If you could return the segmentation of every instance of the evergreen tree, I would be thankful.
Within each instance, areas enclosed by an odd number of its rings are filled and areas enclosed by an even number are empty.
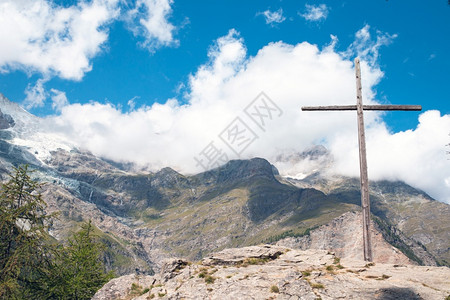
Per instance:
[[[0,299],[90,299],[95,293],[100,288],[114,276],[110,273],[106,273],[100,258],[103,245],[95,240],[94,227],[91,222],[84,224],[81,229],[70,238],[66,246],[60,245],[48,235],[48,225],[54,215],[48,215],[45,211],[46,205],[39,191],[40,185],[29,176],[31,172],[27,165],[14,168],[14,172],[9,181],[2,185],[0,192]]]
[[[95,240],[94,227],[90,221],[82,225],[82,229],[74,234],[68,241],[68,245],[59,252],[54,272],[50,289],[53,297],[60,299],[91,299],[95,292],[111,279],[113,278],[113,272],[106,273],[101,259],[102,244]]]
[[[0,193],[0,299],[22,299],[33,293],[33,291],[41,289],[40,277],[47,272],[50,267],[50,245],[46,225],[50,220],[50,216],[45,213],[46,204],[42,199],[41,194],[37,192],[40,186],[37,182],[31,179],[27,165],[14,168],[14,172],[7,183],[2,185]]]

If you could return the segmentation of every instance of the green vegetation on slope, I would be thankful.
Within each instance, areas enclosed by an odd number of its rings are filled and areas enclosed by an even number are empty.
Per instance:
[[[39,184],[30,178],[28,166],[24,165],[14,169],[14,173],[8,182],[2,186],[0,193],[0,299],[90,299],[101,286],[112,278],[112,273],[104,273],[104,268],[100,258],[100,244],[95,241],[92,232],[93,228],[91,223],[85,224],[80,231],[76,233],[70,238],[66,246],[59,245],[47,233],[47,226],[53,216],[45,214],[45,203],[38,192]]]

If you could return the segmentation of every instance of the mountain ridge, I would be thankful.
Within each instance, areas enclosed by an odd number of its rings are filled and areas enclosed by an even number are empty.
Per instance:
[[[299,238],[307,236],[346,213],[359,210],[359,184],[353,178],[324,176],[320,169],[305,170],[308,175],[300,179],[282,177],[274,166],[262,157],[248,160],[233,160],[218,168],[193,175],[183,175],[170,168],[164,168],[156,172],[135,172],[125,166],[97,157],[89,152],[65,146],[59,149],[56,142],[47,148],[42,135],[30,140],[32,144],[7,137],[22,134],[13,131],[18,122],[12,114],[15,126],[0,131],[0,174],[4,180],[12,166],[28,162],[36,171],[34,175],[37,180],[45,183],[43,193],[49,211],[61,211],[61,218],[55,221],[51,229],[51,234],[61,241],[84,220],[92,220],[109,249],[104,258],[110,268],[121,274],[127,274],[138,269],[140,273],[151,273],[160,269],[164,259],[175,256],[197,260],[212,252],[226,248],[247,246],[269,241],[274,243],[284,238]],[[426,194],[403,183],[371,182],[374,219],[378,218],[387,224],[380,229],[398,247],[404,247],[403,252],[411,251],[420,260],[420,253],[413,249],[420,242],[425,252],[430,251],[430,257],[436,257],[437,262],[430,259],[421,263],[436,264],[446,264],[450,261],[448,227],[443,221],[450,215],[449,206],[434,200]],[[325,148],[319,147],[296,156],[330,162]],[[437,216],[434,220],[428,220],[431,215]],[[408,244],[411,238],[416,244]],[[46,150],[43,156],[39,149]]]

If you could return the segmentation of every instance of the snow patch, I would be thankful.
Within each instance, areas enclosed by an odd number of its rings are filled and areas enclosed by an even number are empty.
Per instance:
[[[29,137],[25,139],[19,137],[15,137],[11,142],[13,144],[19,146],[25,147],[27,151],[28,151],[40,161],[45,164],[51,157],[51,152],[60,149],[68,151],[72,150],[74,147],[68,142],[64,140],[60,137],[50,133],[46,133],[38,132]]]

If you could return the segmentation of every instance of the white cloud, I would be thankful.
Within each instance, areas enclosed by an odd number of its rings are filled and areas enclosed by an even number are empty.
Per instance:
[[[81,2],[77,5],[66,7],[60,7],[47,0],[24,1],[10,0],[2,0],[0,5],[0,68],[2,72],[19,69],[29,71],[36,71],[46,75],[54,75],[67,79],[80,80],[86,72],[90,71],[92,66],[89,60],[101,51],[101,47],[107,39],[108,35],[105,25],[118,15],[117,0],[94,0],[90,2]]]
[[[24,106],[28,109],[30,109],[34,107],[40,107],[44,106],[45,101],[47,97],[47,92],[45,91],[44,84],[47,80],[48,79],[38,79],[35,85],[34,86],[28,85],[25,91],[26,97],[24,101]]]
[[[436,199],[450,203],[450,162],[446,154],[445,143],[448,138],[448,130],[450,126],[450,115],[441,116],[439,111],[426,111],[419,116],[419,124],[416,129],[393,133],[389,132],[384,123],[375,123],[366,131],[369,177],[372,181],[384,179],[393,180],[401,180],[427,192]],[[331,142],[330,148],[336,160],[336,173],[352,176],[359,176],[358,153],[356,131],[353,136],[341,134]]]
[[[177,45],[178,41],[174,38],[173,33],[176,27],[168,21],[172,11],[171,6],[173,2],[172,0],[137,0],[135,8],[128,12],[128,16],[129,26],[136,35],[142,35],[145,39],[142,46],[152,51],[160,47],[165,46]]]
[[[52,109],[59,112],[61,111],[63,107],[67,106],[69,103],[69,102],[66,96],[65,92],[60,91],[55,89],[51,89],[52,97],[51,95],[52,103]]]
[[[329,8],[324,4],[317,5],[313,5],[305,4],[305,12],[299,15],[308,21],[318,21],[325,20],[327,17],[329,12]]]
[[[34,72],[42,73],[44,79],[39,79],[34,86],[29,85],[25,91],[26,97],[24,104],[28,109],[43,106],[48,95],[43,86],[53,75],[64,79],[81,80],[85,74],[92,69],[92,59],[101,52],[108,38],[108,26],[119,17],[120,13],[119,5],[122,0],[94,0],[88,1],[80,0],[77,4],[70,6],[58,6],[50,0],[37,0],[33,1],[15,0],[0,0],[0,73],[5,73],[16,70],[21,70],[30,74]],[[171,13],[170,0],[137,0],[135,9],[130,10],[130,14],[139,19],[140,26],[145,29],[144,34],[146,38],[145,46],[153,49],[160,46],[176,43],[171,32],[176,28],[165,20]],[[66,102],[65,95],[54,89],[52,98],[53,102],[52,107],[58,111]]]
[[[45,89],[44,84],[49,80],[46,78],[42,78],[37,80],[36,84],[33,86],[29,84],[25,91],[26,97],[23,104],[28,109],[36,107],[43,107],[47,98],[48,98],[49,94]],[[52,109],[58,112],[65,106],[69,104],[69,102],[66,96],[65,92],[57,90],[58,89],[50,89],[52,104]]]
[[[358,168],[356,116],[354,112],[301,112],[301,106],[310,105],[355,104],[354,70],[353,63],[344,53],[337,53],[331,45],[321,49],[306,42],[292,45],[281,42],[271,43],[260,49],[255,56],[248,58],[243,40],[235,30],[231,30],[227,35],[218,39],[209,51],[209,61],[190,76],[185,104],[181,105],[176,99],[170,99],[164,104],[154,104],[124,113],[118,108],[111,105],[94,102],[87,104],[74,104],[63,107],[60,116],[47,119],[53,129],[61,133],[81,147],[113,160],[132,161],[156,169],[169,166],[186,173],[202,171],[194,159],[211,142],[231,158],[237,157],[218,136],[236,117],[240,117],[259,137],[242,153],[241,158],[264,157],[271,160],[282,151],[301,151],[315,144],[324,144],[332,150],[337,172],[358,176]],[[365,117],[368,141],[369,176],[374,179],[386,178],[403,180],[412,185],[423,189],[438,200],[450,202],[449,186],[450,178],[449,162],[445,157],[445,145],[448,141],[449,115],[441,116],[436,112],[427,112],[422,115],[418,129],[393,134],[389,133],[378,112],[366,112]],[[265,92],[283,112],[282,116],[275,115],[262,130],[242,111],[261,91]],[[376,103],[375,88],[383,74],[376,65],[362,61],[363,95],[365,104]],[[374,43],[365,43],[370,47]]]
[[[0,72],[4,73],[13,70],[23,70],[27,72],[38,72],[47,77],[58,76],[65,79],[76,80],[81,80],[85,74],[92,69],[92,59],[101,52],[108,38],[108,26],[120,16],[119,0],[93,0],[89,1],[79,0],[77,4],[70,6],[58,6],[50,0],[37,0],[33,1],[15,0],[1,0],[0,5],[0,67]],[[136,0],[134,8],[123,14],[128,15],[130,23],[138,23],[130,26],[136,34],[142,35],[145,39],[142,45],[153,51],[158,47],[178,44],[172,35],[175,28],[167,19],[171,13],[171,0]]]
[[[368,62],[369,64],[374,65],[378,62],[379,58],[379,51],[380,47],[390,45],[397,36],[397,34],[390,34],[377,31],[377,35],[375,41],[372,37],[370,33],[370,26],[366,24],[363,28],[358,31],[355,35],[355,40],[348,48],[345,54],[347,57],[358,56],[362,59]]]
[[[266,10],[266,11],[258,13],[258,15],[263,15],[265,19],[266,24],[274,25],[272,24],[275,23],[282,23],[286,19],[283,15],[283,11],[281,7],[280,9],[279,9],[275,11]]]
[[[141,97],[137,96],[134,96],[134,97],[128,100],[127,103],[128,106],[130,111],[133,111],[135,108],[136,104],[135,100]]]

